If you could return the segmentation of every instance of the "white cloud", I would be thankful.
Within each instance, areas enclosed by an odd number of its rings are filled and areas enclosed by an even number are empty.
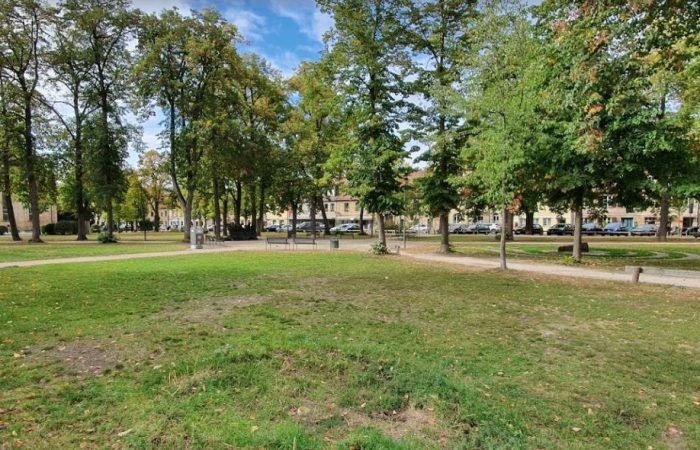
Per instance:
[[[285,0],[270,0],[270,5],[273,12],[279,16],[289,18],[293,20],[298,25],[301,32],[319,43],[323,43],[323,35],[333,26],[333,20],[331,16],[320,11],[313,0],[300,0],[292,2]]]
[[[266,21],[265,17],[259,15],[247,10],[235,8],[228,8],[223,14],[226,19],[237,27],[240,34],[250,42],[258,42],[262,40],[263,35],[267,33]]]

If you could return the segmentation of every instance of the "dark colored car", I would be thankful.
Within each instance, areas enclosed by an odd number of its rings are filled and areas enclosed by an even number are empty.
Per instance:
[[[463,224],[453,224],[448,227],[448,229],[449,233],[454,234],[464,234],[462,230],[467,228],[467,226]]]
[[[542,226],[539,224],[533,224],[532,227],[532,234],[535,235],[543,235],[544,232]],[[527,234],[527,231],[525,227],[522,227],[514,229],[514,234],[518,235]]]
[[[281,224],[272,224],[265,226],[263,229],[268,232],[277,232],[280,225]]]
[[[629,233],[633,236],[655,236],[657,232],[657,227],[653,224],[645,224],[633,228]]]
[[[547,235],[558,235],[560,236],[569,235],[573,236],[574,230],[573,225],[568,224],[559,223],[561,224],[556,224],[550,227],[547,231]]]
[[[698,226],[693,226],[686,229],[684,234],[688,236],[694,236],[699,230],[700,232],[700,227]]]
[[[624,235],[628,235],[629,233],[626,226],[622,223],[617,222],[613,222],[606,225],[603,229],[602,234],[607,235],[619,236]]]
[[[476,234],[488,234],[492,232],[491,224],[489,223],[480,223],[476,224],[473,232]]]
[[[583,223],[581,231],[582,235],[587,235],[592,236],[597,234],[601,234],[603,230],[601,227],[594,223]]]

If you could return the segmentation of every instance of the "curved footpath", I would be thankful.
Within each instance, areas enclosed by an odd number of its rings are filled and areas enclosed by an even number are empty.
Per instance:
[[[219,246],[209,247],[199,250],[184,250],[176,251],[78,257],[4,262],[0,263],[0,269],[18,267],[32,267],[36,266],[138,259],[206,254],[237,251],[265,251],[265,240],[228,243]],[[622,282],[631,282],[631,273],[617,272],[553,264],[544,264],[535,262],[509,261],[507,266],[510,270],[527,272],[564,277],[583,278]],[[420,261],[444,263],[488,269],[499,269],[499,261],[494,258],[481,258],[453,255],[441,255],[432,253],[416,252],[411,250],[431,248],[424,245],[413,243],[408,250],[401,250],[401,256]],[[700,289],[700,277],[667,276],[641,273],[639,283],[657,284]],[[368,251],[369,241],[363,240],[341,240],[340,251]],[[305,247],[296,251],[329,251],[327,242],[321,241],[316,249]],[[273,247],[270,251],[288,251],[281,247]]]

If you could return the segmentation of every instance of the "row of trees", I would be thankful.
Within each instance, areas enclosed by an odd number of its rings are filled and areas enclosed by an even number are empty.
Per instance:
[[[525,212],[528,227],[539,204],[575,211],[574,259],[579,260],[583,216],[611,201],[633,208],[658,204],[661,212],[660,239],[664,239],[669,207],[674,199],[698,196],[699,6],[692,2],[604,2],[549,0],[534,8],[512,0],[482,2],[458,0],[317,0],[321,10],[333,16],[336,26],[326,35],[326,48],[318,62],[304,62],[289,80],[284,80],[261,58],[236,51],[242,36],[216,12],[208,9],[185,17],[174,9],[150,16],[131,9],[127,0],[67,0],[54,9],[33,0],[16,0],[3,3],[0,72],[3,194],[20,196],[35,212],[54,191],[62,193],[81,220],[92,211],[105,211],[111,231],[113,208],[133,193],[144,192],[154,213],[170,193],[184,211],[187,241],[194,210],[211,210],[217,236],[231,208],[237,225],[246,212],[259,230],[266,208],[291,208],[294,218],[302,202],[325,215],[322,198],[336,185],[358,198],[363,210],[378,216],[380,240],[385,243],[384,218],[405,211],[403,195],[412,152],[426,169],[426,176],[417,181],[423,211],[440,219],[441,251],[449,251],[448,216],[457,208],[477,215],[486,208],[500,209],[504,231],[512,227],[512,215]],[[123,118],[129,110],[146,117],[158,109],[165,118],[161,135],[165,152],[146,152],[136,173],[127,171],[124,162],[128,146],[136,135]],[[424,144],[422,153],[408,144],[412,141]],[[502,235],[502,257],[505,266],[505,231]]]

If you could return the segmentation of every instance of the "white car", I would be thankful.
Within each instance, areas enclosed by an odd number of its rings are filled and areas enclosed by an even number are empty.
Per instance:
[[[331,233],[359,233],[361,230],[359,225],[358,224],[350,223],[346,223],[338,226],[332,227],[330,230]]]
[[[409,231],[417,233],[427,233],[428,231],[428,226],[425,224],[416,224],[409,228]]]
[[[495,234],[499,233],[501,229],[500,224],[496,223],[491,223],[489,226],[489,233],[494,234]]]

